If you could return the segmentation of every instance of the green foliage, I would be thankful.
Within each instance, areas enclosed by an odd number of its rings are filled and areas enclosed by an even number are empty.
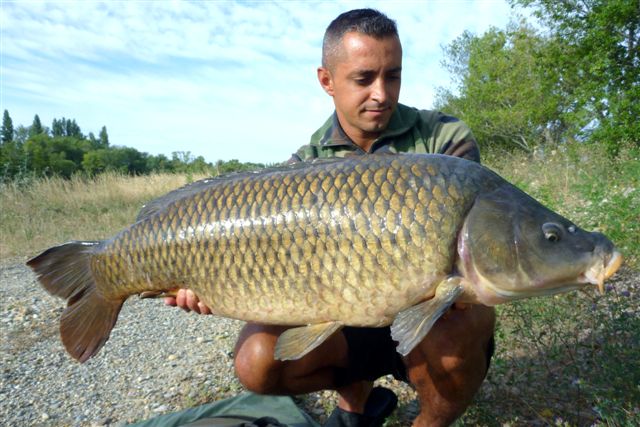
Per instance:
[[[33,122],[29,130],[29,137],[31,137],[44,133],[44,130],[41,123],[39,116],[36,114],[34,118]]]
[[[2,127],[0,131],[1,135],[1,138],[0,142],[3,144],[11,143],[13,140],[13,136],[14,130],[12,120],[9,114],[8,110],[5,109],[3,115]]]
[[[19,143],[15,141],[5,142],[0,145],[0,163],[1,167],[0,172],[0,182],[2,177],[8,176],[13,177],[22,173],[26,168],[24,162],[24,157],[22,147]]]
[[[127,174],[142,174],[147,172],[147,162],[146,155],[132,148],[124,147],[112,147],[107,149],[103,148],[87,152],[82,161],[82,167],[89,175],[94,175],[108,171],[112,171]]]
[[[223,175],[229,173],[235,172],[256,170],[261,169],[266,166],[262,164],[252,163],[242,163],[235,159],[227,161],[218,160],[215,165],[215,175]]]
[[[44,129],[42,126],[42,122],[40,122],[40,116],[39,118],[37,114],[33,117],[33,123],[32,123],[30,128],[29,129],[29,137],[32,137],[44,133]]]
[[[592,137],[607,144],[613,155],[617,152],[616,144],[626,141],[640,142],[640,125],[637,118],[640,114],[640,106],[637,101],[640,94],[640,2],[627,0],[554,1],[550,0],[513,0],[512,3],[533,8],[534,13],[548,28],[553,39],[562,41],[563,51],[556,53],[555,62],[562,78],[577,75],[575,95],[576,108],[592,112],[591,117],[597,122]]]
[[[59,136],[64,136],[65,132],[65,128],[64,119],[60,120],[54,118],[52,123],[51,132],[52,136],[56,137]]]
[[[160,154],[155,156],[149,156],[146,160],[146,166],[147,170],[158,172],[171,172],[173,169],[173,165],[167,156],[163,155],[164,154]]]
[[[107,131],[106,126],[103,126],[99,134],[99,141],[101,148],[105,148],[109,147],[109,139]]]
[[[483,145],[513,145],[529,150],[538,145],[574,139],[591,141],[606,145],[608,154],[614,156],[618,154],[620,145],[629,142],[640,144],[640,102],[640,20],[640,2],[625,0],[554,1],[550,0],[510,0],[513,6],[531,7],[542,24],[542,30],[535,31],[523,21],[518,25],[510,24],[505,30],[491,29],[479,37],[466,32],[445,49],[445,66],[453,75],[454,89],[439,89],[437,107],[458,116],[467,122]]]
[[[446,89],[439,89],[437,107],[461,118],[469,125],[478,140],[487,145],[514,145],[529,151],[540,141],[556,139],[566,126],[562,118],[562,97],[554,88],[553,82],[547,78],[546,40],[525,24],[512,25],[506,30],[491,29],[479,38],[466,31],[445,50],[447,60],[443,63],[453,75],[457,85],[456,94]]]

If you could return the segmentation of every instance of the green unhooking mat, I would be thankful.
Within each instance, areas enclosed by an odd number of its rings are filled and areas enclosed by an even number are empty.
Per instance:
[[[163,415],[131,425],[133,427],[205,427],[274,426],[283,425],[289,427],[319,427],[318,423],[296,406],[291,398],[287,396],[267,396],[250,393],[243,393],[237,396],[220,401],[187,409],[179,412]],[[266,416],[278,421],[270,424],[264,420]],[[255,422],[253,420],[263,418]]]

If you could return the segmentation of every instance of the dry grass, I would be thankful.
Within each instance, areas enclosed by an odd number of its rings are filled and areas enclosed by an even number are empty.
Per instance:
[[[89,179],[77,176],[69,180],[50,178],[34,181],[25,186],[17,183],[3,184],[0,189],[0,257],[34,255],[37,251],[68,240],[100,240],[111,236],[116,232],[132,223],[143,204],[152,199],[187,183],[191,177],[184,175],[166,174],[132,177],[114,173],[108,173]]]

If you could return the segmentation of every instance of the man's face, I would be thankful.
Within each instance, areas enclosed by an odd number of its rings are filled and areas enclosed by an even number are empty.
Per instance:
[[[387,37],[379,39],[353,32],[349,32],[343,37],[340,52],[334,56],[328,68],[318,68],[318,77],[321,84],[327,93],[333,97],[339,121],[348,136],[358,143],[363,140],[370,142],[379,136],[386,128],[393,112],[397,106],[401,83],[402,49],[398,37]]]

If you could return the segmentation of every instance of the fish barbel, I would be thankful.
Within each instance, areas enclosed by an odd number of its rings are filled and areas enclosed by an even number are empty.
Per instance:
[[[343,326],[381,327],[389,324],[400,353],[406,354],[421,341],[441,314],[456,301],[492,305],[522,298],[554,294],[594,284],[600,287],[619,268],[623,257],[603,234],[585,231],[544,206],[482,165],[451,156],[403,154],[399,155],[374,155],[319,161],[201,180],[156,199],[142,209],[136,222],[112,238],[104,241],[73,241],[48,249],[27,262],[48,292],[69,301],[60,321],[61,338],[68,352],[81,363],[97,353],[107,339],[125,300],[133,294],[167,295],[179,288],[190,288],[217,315],[258,323],[299,326],[283,332],[277,343],[276,357],[283,360],[300,358]]]

